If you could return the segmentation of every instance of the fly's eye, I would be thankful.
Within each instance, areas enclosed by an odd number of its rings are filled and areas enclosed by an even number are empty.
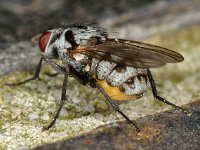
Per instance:
[[[42,52],[44,52],[48,42],[51,35],[51,32],[45,32],[40,36],[38,44],[41,51]]]

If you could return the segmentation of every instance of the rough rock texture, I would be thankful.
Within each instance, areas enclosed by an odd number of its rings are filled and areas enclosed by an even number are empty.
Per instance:
[[[105,125],[97,128],[84,135],[74,138],[50,144],[35,148],[34,150],[66,150],[64,149],[73,150],[100,150],[104,149],[109,150],[131,150],[135,149],[154,150],[159,150],[164,149],[169,150],[179,150],[177,149],[186,150],[190,149],[193,150],[198,150],[200,146],[200,141],[199,143],[200,135],[200,101],[197,101],[185,107],[183,107],[191,111],[191,116],[187,116],[184,114],[177,111],[169,111],[165,112],[152,116],[148,116],[137,120],[138,125],[141,129],[141,132],[136,132],[134,128],[129,124],[125,122],[118,122],[114,124]]]

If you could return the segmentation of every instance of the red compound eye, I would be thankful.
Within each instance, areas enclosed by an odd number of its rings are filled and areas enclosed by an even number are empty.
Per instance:
[[[45,32],[40,36],[38,44],[41,51],[42,52],[44,52],[48,42],[51,35],[51,32]]]

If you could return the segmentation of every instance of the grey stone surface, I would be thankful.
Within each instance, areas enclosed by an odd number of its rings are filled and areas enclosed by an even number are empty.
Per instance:
[[[148,116],[138,120],[137,122],[140,126],[142,132],[136,132],[131,125],[126,122],[120,122],[113,124],[105,125],[97,128],[84,135],[74,138],[34,148],[34,150],[75,150],[73,149],[80,150],[135,150],[141,149],[148,150],[159,150],[163,149],[170,150],[179,150],[177,149],[186,150],[198,150],[200,146],[199,137],[200,139],[200,100],[185,107],[192,112],[190,116],[186,116],[182,113],[175,111],[171,111],[165,112],[152,116]]]

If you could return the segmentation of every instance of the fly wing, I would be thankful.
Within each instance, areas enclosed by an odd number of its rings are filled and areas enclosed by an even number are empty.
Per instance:
[[[175,63],[180,62],[184,60],[183,56],[176,52],[162,47],[157,46],[139,42],[133,41],[129,41],[121,39],[107,39],[106,41],[100,44],[95,45],[86,47],[83,49],[78,49],[73,52],[75,52],[84,54],[89,56],[90,57],[108,61],[134,67],[141,68],[150,68],[159,67],[164,65],[167,63]]]

